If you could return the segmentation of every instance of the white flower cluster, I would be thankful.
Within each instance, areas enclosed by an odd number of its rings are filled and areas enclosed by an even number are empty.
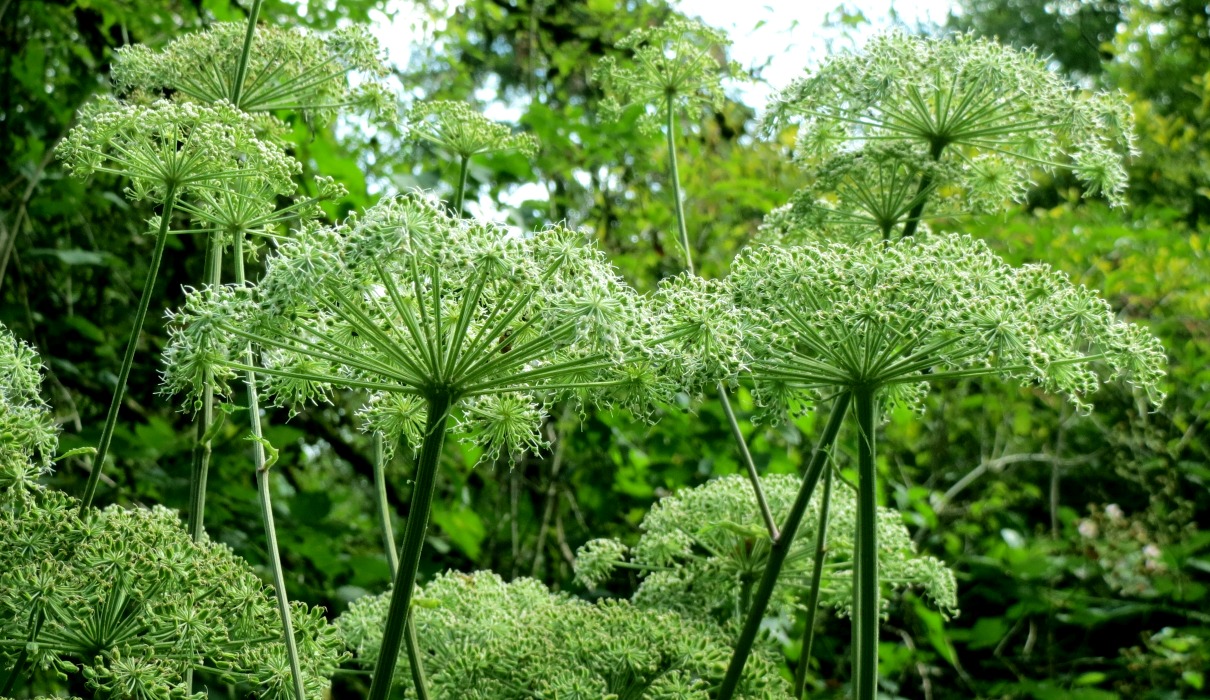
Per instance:
[[[716,52],[725,50],[731,43],[725,33],[700,23],[673,17],[658,26],[635,30],[617,42],[616,48],[633,53],[631,59],[622,65],[612,57],[603,58],[592,75],[607,96],[601,107],[604,119],[618,119],[628,105],[644,106],[638,125],[645,130],[656,130],[662,125],[666,109],[704,107],[721,109],[725,99],[722,84],[724,78],[741,78],[742,70],[737,63],[716,59]]]
[[[418,441],[427,401],[439,396],[452,402],[460,431],[486,448],[488,457],[532,449],[544,444],[538,433],[547,405],[558,396],[571,394],[582,399],[646,406],[651,396],[635,396],[628,365],[654,356],[644,341],[653,331],[635,292],[626,285],[598,251],[587,246],[580,235],[558,227],[519,237],[493,225],[450,217],[439,204],[417,194],[388,199],[336,228],[305,226],[266,261],[266,275],[254,289],[211,289],[193,292],[171,326],[172,341],[165,353],[165,380],[169,390],[200,393],[207,376],[222,384],[244,367],[244,345],[250,341],[263,348],[261,373],[269,399],[295,407],[327,395],[334,387],[367,390],[372,396],[364,412],[370,427],[393,440]]]
[[[326,36],[267,25],[256,27],[236,107],[255,114],[297,110],[311,117],[328,117],[341,109],[361,107],[391,114],[395,108],[395,100],[382,83],[388,72],[383,51],[365,27],[343,27]],[[137,98],[140,93],[153,94],[168,90],[179,96],[207,104],[233,99],[239,59],[247,30],[247,23],[214,23],[204,31],[185,35],[157,51],[141,44],[119,48],[111,70],[117,88]],[[360,79],[356,88],[350,86],[349,73],[356,73]]]
[[[1101,193],[1115,206],[1123,206],[1127,178],[1122,159],[1134,153],[1133,116],[1122,94],[1115,93],[1087,94],[1066,83],[1037,56],[969,35],[929,39],[894,31],[874,38],[859,52],[832,56],[820,66],[779,93],[762,120],[769,134],[795,122],[799,125],[795,157],[813,170],[834,171],[825,180],[844,174],[823,203],[816,198],[828,188],[811,188],[800,197],[796,207],[809,224],[812,220],[864,226],[868,235],[887,235],[898,224],[910,234],[923,211],[923,200],[944,187],[955,206],[937,206],[938,216],[993,210],[1010,200],[1022,201],[1035,170],[1071,169],[1085,184],[1089,195]]]

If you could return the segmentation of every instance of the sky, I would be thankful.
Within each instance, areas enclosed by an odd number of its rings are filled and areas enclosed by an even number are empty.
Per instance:
[[[920,22],[943,23],[954,0],[789,0],[680,0],[679,6],[682,11],[728,32],[733,42],[731,58],[746,68],[765,66],[761,72],[764,83],[745,87],[740,95],[744,101],[757,108],[762,107],[771,93],[783,87],[827,53],[830,41],[835,49],[851,46],[879,30],[894,26],[894,15],[903,26],[914,27]],[[387,50],[391,61],[401,65],[406,64],[410,42],[418,35],[414,27],[421,13],[405,0],[394,0],[387,6],[391,17],[380,14],[373,30]],[[869,22],[858,28],[847,41],[840,29],[823,30],[830,16],[834,22],[841,16],[841,6],[850,14],[861,13]],[[451,5],[458,5],[458,0],[450,0]]]
[[[784,86],[827,53],[829,41],[837,49],[849,47],[878,31],[895,25],[893,19],[896,15],[900,24],[914,28],[919,22],[943,24],[954,2],[950,0],[854,0],[742,0],[681,0],[679,6],[687,15],[699,17],[708,24],[726,30],[733,41],[731,58],[746,68],[766,65],[761,74],[766,83],[744,91],[744,100],[756,107],[762,106],[770,93]],[[858,28],[851,40],[846,40],[839,28],[823,30],[830,17],[834,25],[845,12],[851,15],[861,13],[869,23]]]

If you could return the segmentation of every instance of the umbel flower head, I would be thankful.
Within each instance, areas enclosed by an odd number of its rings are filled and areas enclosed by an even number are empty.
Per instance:
[[[236,108],[248,112],[298,111],[314,117],[326,117],[346,107],[360,107],[389,112],[394,110],[394,100],[381,81],[388,73],[381,48],[365,28],[354,26],[338,29],[325,36],[267,25],[256,27]],[[180,37],[158,51],[141,44],[119,48],[111,69],[115,84],[122,91],[166,92],[202,103],[216,103],[233,98],[238,63],[247,31],[246,23],[214,23],[205,30]],[[357,73],[360,79],[357,87],[350,86],[349,73]]]
[[[442,700],[520,700],[538,697],[565,700],[599,700],[603,698],[648,698],[664,700],[709,700],[731,653],[723,632],[711,622],[666,611],[643,610],[625,601],[603,600],[594,604],[550,591],[538,581],[523,578],[507,583],[491,571],[472,574],[444,573],[417,592],[417,605],[413,608],[419,645],[424,659],[431,697]],[[335,623],[362,663],[376,663],[389,594],[359,599]],[[747,664],[737,698],[786,698],[789,690],[771,659],[761,652]],[[411,683],[407,674],[397,674],[399,684]]]
[[[959,167],[949,160],[935,161],[918,158],[910,145],[903,143],[871,143],[857,150],[842,152],[829,158],[809,173],[813,176],[809,185],[795,193],[787,204],[770,212],[761,224],[760,243],[791,245],[811,240],[859,241],[876,233],[885,238],[927,201],[930,205],[926,219],[979,212],[1001,206],[1006,197],[993,195],[990,201],[942,185],[951,184],[961,176]]]
[[[742,623],[744,612],[741,601],[763,573],[772,542],[761,519],[751,485],[742,475],[729,475],[662,499],[643,517],[640,540],[631,549],[614,540],[593,540],[577,551],[576,576],[589,587],[600,584],[629,553],[628,567],[647,571],[633,599],[637,606],[650,609],[673,610],[689,616],[705,616],[728,625]],[[879,567],[894,589],[918,585],[947,615],[957,611],[956,584],[953,573],[935,558],[918,554],[900,515],[890,508],[878,509]],[[843,486],[832,492],[825,543],[827,554],[819,603],[848,615],[852,605],[853,534],[856,526],[856,493]],[[811,575],[821,499],[817,492],[797,533],[771,601],[768,615],[789,619],[807,589]],[[783,522],[802,483],[797,475],[769,475],[762,478],[765,496],[777,522]]]
[[[892,32],[871,39],[861,52],[832,56],[817,69],[792,83],[775,98],[763,120],[768,132],[799,122],[796,158],[814,163],[824,162],[858,143],[906,143],[917,162],[939,161],[952,163],[944,182],[927,182],[928,186],[946,185],[960,187],[966,199],[986,200],[984,206],[1022,197],[1034,169],[1072,168],[1090,194],[1103,193],[1113,205],[1123,205],[1126,179],[1122,155],[1134,153],[1133,116],[1121,93],[1084,94],[1051,71],[1037,56],[971,35],[931,38]]]
[[[427,100],[416,104],[405,116],[406,135],[411,141],[428,143],[448,151],[459,158],[466,159],[476,155],[495,152],[516,151],[528,158],[537,153],[539,143],[534,135],[526,133],[513,133],[509,126],[493,121],[476,111],[467,103],[455,101]]]
[[[57,446],[58,431],[50,408],[40,395],[41,367],[35,352],[30,346],[14,337],[8,329],[0,324],[0,491],[23,492],[37,487],[37,479],[49,471]]]
[[[607,96],[601,107],[605,119],[616,119],[627,105],[637,104],[646,107],[639,123],[640,127],[653,130],[659,128],[664,110],[670,106],[682,109],[702,106],[720,110],[725,100],[722,85],[723,78],[737,78],[743,75],[741,67],[735,62],[720,60],[719,55],[732,44],[724,32],[694,21],[673,17],[660,26],[636,29],[616,43],[616,48],[632,52],[632,59],[623,65],[609,55],[602,59],[592,75]]]
[[[257,137],[253,118],[223,101],[212,106],[159,100],[149,105],[123,103],[104,97],[82,111],[80,122],[56,148],[56,154],[75,176],[83,178],[98,172],[114,174],[132,180],[126,194],[133,199],[147,199],[162,202],[170,190],[177,199],[183,195],[228,188],[227,181],[255,175],[272,195],[294,192],[293,178],[302,168],[279,147]]]
[[[79,502],[56,490],[28,492],[0,491],[0,663],[10,669],[23,649],[34,673],[79,676],[97,696],[148,699],[193,697],[183,683],[187,670],[203,667],[215,677],[266,698],[293,698],[278,608],[272,594],[249,565],[221,544],[192,541],[175,513],[158,506],[152,509],[111,507],[80,517]],[[340,641],[320,610],[294,602],[294,632],[299,645],[308,699],[321,698],[330,676],[345,656]]]
[[[623,360],[644,355],[649,329],[635,295],[598,251],[587,246],[581,235],[558,227],[522,237],[490,224],[450,217],[439,205],[417,194],[388,199],[336,228],[308,226],[280,246],[278,253],[267,260],[265,275],[256,287],[193,291],[171,325],[172,341],[165,355],[167,389],[199,394],[207,368],[220,383],[245,367],[243,353],[249,341],[263,349],[262,366],[250,369],[265,377],[265,394],[279,403],[297,408],[338,388],[368,391],[366,426],[392,439],[417,437],[429,405],[446,405],[465,432],[492,454],[519,451],[542,442],[537,431],[548,403],[562,393],[581,391],[608,401],[623,381]]]
[[[1152,402],[1161,402],[1166,358],[1159,341],[1140,326],[1118,321],[1107,303],[1086,287],[1073,285],[1064,274],[1039,264],[1013,269],[980,241],[960,235],[931,235],[923,239],[888,242],[869,240],[854,244],[817,243],[788,248],[761,246],[745,250],[733,265],[730,280],[741,308],[759,308],[773,321],[747,335],[758,399],[773,414],[785,412],[792,398],[840,388],[881,390],[883,403],[917,405],[927,382],[951,378],[995,375],[1064,395],[1081,409],[1089,408],[1085,399],[1102,383],[1093,362],[1108,367],[1109,379],[1121,379],[1144,391]]]

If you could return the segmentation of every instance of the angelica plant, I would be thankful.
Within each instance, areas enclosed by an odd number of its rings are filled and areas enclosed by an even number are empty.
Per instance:
[[[605,600],[594,603],[551,592],[538,581],[523,578],[507,583],[490,571],[471,574],[443,573],[418,591],[414,613],[419,644],[426,659],[432,696],[441,700],[521,700],[535,697],[574,700],[598,700],[602,698],[647,698],[663,700],[708,700],[717,684],[729,650],[724,632],[709,620],[668,611],[645,610],[625,601]],[[373,663],[383,652],[381,641],[383,621],[389,610],[389,595],[360,598],[336,622],[341,634],[364,662]],[[773,660],[761,652],[743,675],[740,698],[783,698],[788,690]]]
[[[643,579],[633,598],[635,604],[648,609],[674,610],[686,615],[709,617],[729,627],[739,626],[749,606],[752,590],[766,567],[772,541],[765,530],[751,489],[742,476],[732,474],[661,499],[641,520],[639,541],[629,549],[616,540],[592,540],[577,552],[576,577],[591,587],[608,578],[617,567],[637,569]],[[770,616],[788,620],[806,591],[815,563],[816,539],[822,534],[826,553],[820,603],[847,615],[852,605],[853,534],[856,524],[856,494],[849,488],[840,488],[829,500],[830,516],[823,534],[814,529],[826,500],[816,493],[807,508],[807,524],[798,529],[769,606]],[[936,558],[918,555],[899,514],[891,509],[878,508],[879,567],[894,588],[917,586],[944,611],[951,614],[958,608],[954,575]],[[783,521],[793,503],[802,479],[794,475],[763,476],[764,491],[776,519]]]
[[[58,431],[50,408],[40,395],[41,371],[34,350],[27,344],[16,338],[4,327],[0,325],[0,490],[13,493],[26,493],[37,488],[38,480],[49,471],[57,446]]]
[[[834,158],[848,159],[851,186],[830,193],[831,205],[808,195],[798,201],[800,213],[842,223],[863,219],[869,234],[910,236],[918,229],[929,194],[943,187],[957,191],[959,205],[938,213],[966,213],[999,206],[1003,201],[1022,198],[1035,170],[1071,169],[1085,185],[1088,194],[1103,193],[1114,206],[1123,206],[1126,175],[1121,158],[1134,153],[1133,116],[1121,93],[1086,94],[1067,83],[1035,55],[966,34],[934,39],[893,32],[874,37],[860,52],[834,56],[777,94],[762,120],[769,134],[791,123],[799,124],[795,159],[835,169]],[[820,232],[817,227],[798,227],[802,236]]]
[[[78,675],[99,696],[141,698],[194,697],[189,682],[192,670],[205,670],[219,680],[248,688],[264,698],[296,698],[276,600],[252,569],[222,544],[194,542],[175,514],[164,507],[126,509],[114,506],[81,517],[79,502],[58,491],[37,490],[24,493],[5,492],[0,501],[0,658],[10,674],[3,695],[30,669],[61,676]],[[306,699],[321,697],[330,676],[344,657],[343,645],[320,611],[295,602],[292,612],[300,650]]]
[[[188,681],[191,670],[204,668],[223,681],[251,689],[260,697],[289,698],[290,674],[277,606],[254,571],[222,544],[194,542],[173,512],[161,507],[126,509],[114,506],[98,511],[81,508],[80,501],[37,484],[58,444],[49,408],[38,396],[40,372],[35,353],[0,328],[0,430],[5,488],[0,491],[0,662],[8,671],[0,695],[9,695],[26,674],[44,672],[77,676],[98,695],[135,698],[194,697]],[[319,697],[344,654],[340,641],[319,610],[293,605],[304,656],[305,697]]]
[[[297,162],[287,156],[281,148],[258,138],[252,118],[224,102],[211,106],[160,101],[147,105],[127,104],[104,98],[89,108],[55,151],[75,176],[84,178],[94,173],[110,173],[130,180],[127,195],[133,199],[146,199],[161,205],[161,214],[151,222],[155,232],[155,245],[114,391],[83,498],[84,507],[91,506],[106,459],[139,338],[177,204],[183,198],[226,188],[227,183],[253,174],[270,193],[283,194],[294,192],[293,175],[299,170]]]
[[[431,100],[420,102],[407,113],[405,120],[408,140],[428,143],[447,151],[458,160],[459,173],[453,204],[454,212],[462,213],[470,159],[477,155],[496,152],[515,151],[526,156],[532,156],[538,151],[538,141],[532,134],[520,133],[514,134],[508,126],[489,120],[465,103],[452,101]]]
[[[253,113],[299,112],[312,119],[327,119],[348,108],[363,108],[390,114],[394,109],[394,97],[382,83],[388,72],[381,47],[365,27],[350,26],[322,35],[266,25],[256,27],[261,1],[256,0],[247,22],[211,24],[207,29],[180,37],[158,50],[140,44],[119,48],[112,66],[112,77],[119,90],[128,94],[168,92],[201,103],[229,102],[242,111]],[[352,72],[360,78],[355,88],[348,79]]]
[[[739,306],[761,309],[773,322],[746,336],[753,356],[751,373],[757,398],[773,413],[783,413],[791,399],[813,400],[839,392],[821,443],[826,448],[851,400],[858,429],[858,492],[854,574],[854,674],[857,699],[873,698],[876,680],[879,584],[874,431],[879,413],[891,405],[918,406],[931,383],[960,378],[996,376],[1068,397],[1081,411],[1087,409],[1089,396],[1105,381],[1122,380],[1143,391],[1153,404],[1163,400],[1161,386],[1166,360],[1161,344],[1142,327],[1119,321],[1105,301],[1044,264],[1013,268],[998,258],[984,243],[959,235],[932,235],[921,239],[905,238],[893,243],[870,239],[859,243],[815,243],[790,248],[761,246],[746,250],[733,264],[731,279]],[[763,612],[775,586],[777,566],[767,566],[751,609]],[[761,615],[750,615],[736,651],[738,660],[757,633]],[[803,511],[819,477],[818,469],[809,469],[799,496]],[[801,518],[797,502],[792,517]],[[1108,368],[1103,377],[1095,366]]]
[[[393,441],[410,437],[418,453],[414,491],[383,639],[384,652],[376,668],[370,697],[382,699],[388,693],[409,607],[444,438],[449,427],[484,446],[486,454],[523,451],[541,440],[535,437],[549,402],[565,393],[589,392],[613,401],[611,390],[620,385],[618,367],[627,357],[645,355],[652,329],[633,293],[598,252],[584,245],[581,235],[557,227],[522,238],[486,223],[451,218],[440,205],[417,194],[388,199],[337,227],[306,226],[266,261],[266,274],[256,287],[211,289],[193,293],[173,322],[164,379],[172,389],[198,395],[208,375],[222,387],[237,370],[264,375],[264,393],[276,402],[298,407],[324,398],[337,388],[362,390],[372,395],[364,412],[366,427]],[[249,341],[263,349],[259,364],[249,363],[244,352]]]

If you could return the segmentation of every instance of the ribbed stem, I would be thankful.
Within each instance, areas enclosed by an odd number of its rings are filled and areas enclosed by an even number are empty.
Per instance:
[[[283,634],[297,700],[306,699],[299,655],[292,625],[292,617],[276,535],[269,484],[269,466],[266,457],[255,373],[248,371],[245,377],[247,387],[250,419],[258,492],[275,591],[283,627]],[[245,273],[243,263],[243,231],[235,235],[233,252],[235,280],[241,287],[245,282]],[[245,350],[245,365],[255,366],[255,352],[249,344]]]
[[[830,457],[831,449],[843,421],[850,399],[850,394],[846,391],[836,399],[823,432],[816,446],[799,491],[778,537],[771,546],[768,560],[738,639],[719,691],[718,700],[731,700],[737,690],[744,666],[751,652],[780,573],[820,476]]]
[[[94,458],[92,470],[87,481],[81,501],[81,511],[91,507],[116,425],[120,407],[125,397],[126,387],[135,352],[148,309],[168,236],[170,222],[176,199],[176,185],[170,185],[166,192],[154,249],[123,359],[115,389]]]
[[[248,24],[247,29],[231,90],[230,100],[233,105],[239,107],[246,75],[256,24],[263,0],[253,0],[248,16]]]
[[[926,205],[928,191],[933,185],[932,175],[923,175],[919,181],[915,197],[918,201],[909,212],[901,237],[905,238],[913,236],[917,229],[920,218]],[[946,146],[944,142],[934,142],[930,148],[930,156],[934,162],[939,161]],[[884,239],[889,238],[889,232],[884,230]]]
[[[391,510],[387,496],[385,474],[385,454],[384,437],[380,432],[374,432],[374,472],[379,514],[385,549],[391,574],[393,580],[398,569],[399,562],[391,520]],[[417,700],[427,700],[427,685],[413,617],[408,615],[405,639],[414,685],[417,690]]]
[[[469,156],[460,156],[459,175],[458,184],[456,192],[454,208],[457,216],[461,217],[463,213],[463,208],[466,184],[467,184],[469,165]]]
[[[873,388],[862,388],[855,391],[855,409],[858,426],[858,484],[857,525],[855,541],[852,626],[853,630],[853,652],[854,700],[875,700],[877,696],[879,609],[879,584],[877,538],[875,423],[875,401]]]
[[[207,369],[203,388],[202,405],[198,416],[196,443],[194,447],[189,499],[189,528],[191,539],[195,542],[199,542],[204,534],[204,516],[209,467],[212,451],[212,437],[209,433],[214,420],[214,385],[211,372]],[[206,257],[205,283],[212,288],[217,288],[221,283],[222,257],[223,239],[220,231],[215,231],[210,234]]]
[[[400,567],[396,573],[378,661],[373,673],[369,700],[387,700],[390,694],[392,681],[409,613],[417,571],[426,533],[436,482],[436,476],[445,435],[449,409],[454,398],[445,394],[438,394],[428,398],[426,430],[416,468],[415,482],[400,557]]]
[[[805,699],[807,672],[812,653],[824,561],[827,554],[826,541],[833,476],[833,469],[827,469],[824,476],[824,488],[820,503],[820,513],[813,559],[813,566],[810,586],[808,592],[808,598],[799,663],[795,671],[794,698],[801,700]]]
[[[686,268],[691,274],[696,274],[689,242],[683,207],[675,142],[675,95],[669,94],[666,102],[667,142],[669,155],[674,202],[680,240],[686,261]]]

